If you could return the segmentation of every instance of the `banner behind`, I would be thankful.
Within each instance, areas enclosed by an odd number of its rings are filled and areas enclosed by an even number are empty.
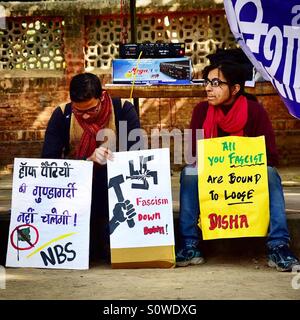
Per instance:
[[[173,217],[170,168],[169,149],[165,148],[163,149],[156,149],[114,153],[114,160],[108,162],[108,176],[109,198],[111,261],[113,267],[172,267],[175,263]]]
[[[269,201],[267,167],[265,144],[264,136],[254,138],[230,136],[226,137],[201,140],[198,141],[198,175],[200,210],[200,221],[199,226],[202,230],[204,240],[211,239],[262,236],[266,236],[269,224]]]
[[[290,0],[286,1],[278,0],[224,0],[224,5],[227,17],[231,30],[240,46],[259,72],[262,74],[265,79],[271,81],[274,86],[283,100],[291,115],[300,119],[300,0]]]
[[[6,266],[17,267],[27,267],[73,269],[87,269],[89,265],[89,228],[91,197],[93,163],[89,161],[59,160],[48,159],[16,158],[14,164],[11,217],[7,253]]]

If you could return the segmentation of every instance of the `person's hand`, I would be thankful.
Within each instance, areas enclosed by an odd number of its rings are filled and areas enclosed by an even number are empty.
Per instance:
[[[96,148],[92,154],[87,160],[90,160],[100,164],[101,165],[105,165],[107,162],[107,160],[113,160],[113,152],[106,147],[99,146],[101,147]]]
[[[116,204],[114,209],[113,210],[113,214],[116,220],[116,221],[120,222],[120,223],[125,221],[126,220],[131,220],[136,214],[135,210],[133,206],[130,202],[129,200],[126,200],[122,203],[118,203]]]
[[[116,203],[114,208],[113,211],[113,216],[109,223],[110,227],[110,234],[114,233],[113,232],[119,224],[125,221],[127,221],[128,226],[131,228],[135,226],[135,222],[134,222],[133,218],[136,214],[135,210],[133,206],[130,202],[129,200],[125,200],[124,202]]]

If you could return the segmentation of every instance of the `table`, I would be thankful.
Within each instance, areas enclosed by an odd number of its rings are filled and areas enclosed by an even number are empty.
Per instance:
[[[206,95],[204,86],[199,84],[189,84],[185,85],[135,85],[133,91],[132,98],[165,98],[200,97],[205,97]],[[112,97],[129,98],[131,93],[131,85],[122,84],[118,85],[114,84],[107,84],[103,87]]]
[[[135,85],[133,91],[132,98],[180,98],[187,97],[185,98],[194,97],[206,97],[205,87],[201,84],[188,84],[186,85]],[[131,84],[107,84],[102,87],[113,97],[129,98],[131,93]],[[255,84],[255,88],[246,87],[246,92],[254,94],[258,96],[275,95],[277,94],[270,82],[259,82]]]

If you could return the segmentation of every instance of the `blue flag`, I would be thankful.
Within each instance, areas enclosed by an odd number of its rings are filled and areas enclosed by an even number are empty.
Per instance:
[[[266,80],[271,82],[283,100],[291,115],[300,119],[300,0],[224,0],[224,4],[228,21],[232,32],[240,46],[256,68]]]

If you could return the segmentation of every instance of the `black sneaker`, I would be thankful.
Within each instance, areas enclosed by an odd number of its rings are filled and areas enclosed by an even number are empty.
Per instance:
[[[293,267],[297,265],[300,265],[300,263],[297,257],[292,253],[287,245],[280,245],[276,247],[268,250],[268,256],[267,254],[268,262],[268,266],[270,267],[274,267],[279,271],[287,272],[292,271]]]

